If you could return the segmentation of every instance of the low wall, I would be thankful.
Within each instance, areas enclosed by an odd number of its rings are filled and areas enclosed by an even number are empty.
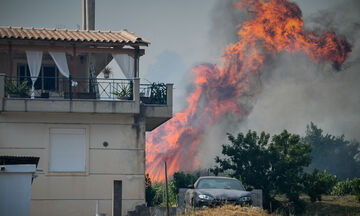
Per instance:
[[[140,205],[142,206],[137,206],[135,210],[133,211],[128,212],[127,216],[166,216],[167,211],[166,207],[147,207],[144,205]],[[169,210],[170,216],[174,216],[178,214],[186,212],[185,211],[185,194],[188,189],[186,188],[181,188],[179,189],[178,202],[177,201],[178,205],[177,207],[169,207]],[[263,201],[262,190],[260,189],[255,189],[251,191],[250,190],[252,201],[253,199],[253,206],[263,208]]]
[[[142,206],[137,206],[135,210],[133,211],[129,211],[127,215],[128,216],[167,216],[167,208],[165,207],[147,207],[144,205],[140,205]],[[169,215],[171,216],[175,216],[180,213],[177,208],[178,207],[169,207]]]

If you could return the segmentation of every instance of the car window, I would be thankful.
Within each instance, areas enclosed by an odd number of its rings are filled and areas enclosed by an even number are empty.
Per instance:
[[[208,178],[204,179],[201,179],[198,184],[197,187],[199,189],[228,189],[241,190],[245,190],[241,183],[237,180],[233,179],[212,178]]]

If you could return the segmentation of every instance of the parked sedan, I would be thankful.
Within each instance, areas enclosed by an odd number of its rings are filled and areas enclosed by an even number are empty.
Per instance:
[[[239,205],[248,204],[252,204],[251,196],[250,192],[246,191],[240,181],[236,179],[232,178],[222,177],[208,176],[210,177],[201,177],[197,180],[193,186],[191,184],[190,189],[186,190],[185,199],[185,204],[187,208],[192,207],[212,206],[221,205],[225,203],[237,204]]]

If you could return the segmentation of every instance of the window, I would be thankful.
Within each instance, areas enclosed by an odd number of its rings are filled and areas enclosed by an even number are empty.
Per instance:
[[[27,81],[27,86],[31,87],[32,82],[31,82],[29,69],[27,65],[25,64],[18,64],[17,67],[18,74],[19,78],[19,82],[21,83],[25,81],[26,79]]]
[[[34,86],[36,91],[37,90],[49,90],[54,91],[57,89],[58,83],[58,73],[57,68],[53,65],[42,65],[41,70],[37,79]],[[23,82],[24,80],[28,80],[28,85],[31,86],[32,80],[31,82],[30,75],[31,77],[30,72],[27,64],[18,64],[17,67],[18,75],[20,79],[20,82]]]
[[[49,172],[86,172],[86,129],[63,129],[57,128],[55,129],[50,129],[50,147]]]

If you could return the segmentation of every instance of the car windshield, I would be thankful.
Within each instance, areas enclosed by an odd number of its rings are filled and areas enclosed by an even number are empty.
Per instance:
[[[241,183],[237,180],[233,179],[217,178],[208,178],[204,179],[201,179],[198,184],[197,187],[199,189],[228,189],[241,190],[245,190]]]

